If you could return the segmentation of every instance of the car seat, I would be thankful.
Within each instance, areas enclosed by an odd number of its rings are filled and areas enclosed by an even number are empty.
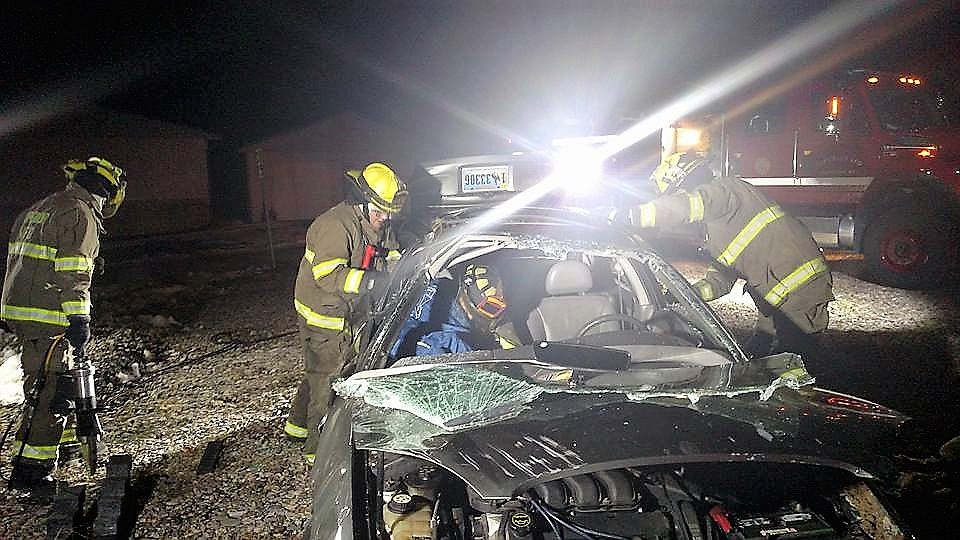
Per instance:
[[[545,280],[546,296],[540,301],[538,306],[528,315],[527,326],[534,341],[561,341],[576,338],[579,331],[590,321],[602,315],[613,314],[618,312],[614,298],[607,294],[590,292],[593,287],[593,280],[589,267],[582,262],[574,260],[564,260],[553,265],[547,273]],[[619,322],[613,321],[597,325],[588,334],[620,330]]]

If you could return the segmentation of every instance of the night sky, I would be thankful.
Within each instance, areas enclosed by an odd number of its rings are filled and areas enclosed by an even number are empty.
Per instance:
[[[445,134],[441,139],[474,146],[484,135],[541,141],[555,135],[620,127],[624,117],[638,117],[798,30],[811,37],[850,7],[847,2],[707,0],[641,1],[334,1],[286,2],[243,1],[200,3],[188,8],[161,1],[150,7],[81,2],[70,8],[5,8],[0,60],[0,119],[5,133],[52,114],[88,104],[99,104],[200,128],[221,137],[224,145],[240,146],[347,109],[399,127]],[[833,57],[838,66],[871,66],[922,71],[955,88],[958,70],[960,11],[955,2],[898,3],[869,1],[854,4],[856,12],[891,5],[872,19],[799,56],[776,64],[781,73]]]

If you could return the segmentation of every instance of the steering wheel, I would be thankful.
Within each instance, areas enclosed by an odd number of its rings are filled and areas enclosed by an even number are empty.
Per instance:
[[[704,333],[680,315],[678,318],[678,313],[675,307],[670,306],[666,306],[658,310],[654,315],[650,317],[646,324],[654,333],[663,334],[671,334],[692,344],[697,347],[702,347],[706,340]],[[658,326],[657,322],[663,322],[667,324],[667,329]],[[682,328],[678,329],[674,326],[673,322],[677,322]],[[684,333],[686,337],[679,335]]]
[[[637,328],[642,330],[647,328],[647,323],[633,316],[624,314],[605,314],[594,318],[583,325],[577,334],[576,340],[579,340],[585,336],[587,332],[599,325],[609,322],[618,321],[626,322]]]

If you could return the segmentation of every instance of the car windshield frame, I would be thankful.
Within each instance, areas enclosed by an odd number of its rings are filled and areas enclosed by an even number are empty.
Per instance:
[[[703,399],[732,398],[754,393],[761,402],[769,399],[781,387],[798,388],[814,383],[799,357],[788,353],[750,361],[714,312],[697,295],[684,277],[639,238],[623,237],[619,241],[599,242],[555,238],[572,223],[551,221],[561,227],[549,235],[530,233],[502,224],[495,230],[462,226],[447,230],[436,226],[433,236],[407,254],[391,280],[390,291],[358,332],[369,336],[368,340],[359,339],[361,354],[343,372],[333,388],[340,397],[357,400],[357,428],[365,441],[379,440],[370,447],[383,447],[386,436],[389,448],[424,449],[436,435],[471,430],[523,416],[533,402],[569,396],[571,406],[580,407],[595,400],[656,402],[671,399],[694,406]],[[525,345],[509,350],[480,350],[467,353],[407,357],[391,360],[388,354],[404,321],[429,282],[449,267],[505,250],[538,251],[543,257],[560,261],[570,256],[607,257],[625,264],[637,276],[646,271],[662,287],[659,308],[666,297],[674,300],[672,307],[709,338],[712,347],[658,345],[650,348],[657,356],[634,359],[629,347],[543,342]],[[626,355],[626,363],[617,367],[617,354]],[[574,355],[562,347],[585,347]],[[544,349],[561,350],[550,358]],[[752,413],[738,420],[753,423]]]
[[[601,240],[560,239],[585,223],[581,214],[548,211],[543,214],[537,212],[532,219],[527,216],[486,229],[475,229],[469,219],[442,220],[448,225],[452,220],[456,225],[450,230],[439,224],[423,243],[409,250],[391,276],[388,293],[371,316],[360,323],[372,339],[360,346],[364,352],[353,367],[364,369],[380,369],[390,365],[386,353],[398,336],[399,329],[431,279],[435,279],[450,267],[505,250],[540,252],[543,259],[564,260],[573,255],[606,258],[629,262],[630,271],[637,281],[630,284],[635,295],[642,286],[648,296],[656,291],[649,289],[649,279],[653,277],[664,290],[648,299],[658,302],[657,309],[676,311],[708,339],[711,346],[727,353],[733,363],[747,361],[746,356],[735,339],[710,306],[701,299],[683,276],[639,237],[610,226],[597,233]],[[674,298],[674,302],[665,302],[667,296]],[[529,233],[530,226],[540,232]],[[554,228],[549,235],[541,231]]]

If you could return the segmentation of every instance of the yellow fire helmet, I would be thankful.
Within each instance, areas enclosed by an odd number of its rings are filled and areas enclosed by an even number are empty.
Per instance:
[[[663,160],[650,177],[656,186],[658,192],[662,194],[670,194],[682,189],[689,190],[709,182],[713,179],[713,174],[706,160],[693,152],[675,153]]]
[[[380,210],[391,214],[400,212],[403,208],[407,195],[406,186],[386,164],[374,162],[368,165],[362,171],[356,170],[348,170],[345,174],[351,181],[351,186],[362,201],[371,203]]]
[[[122,203],[125,197],[126,180],[124,171],[119,167],[102,158],[96,157],[90,157],[84,161],[71,159],[62,167],[68,181],[76,181],[92,192],[100,194],[107,198],[102,213],[105,218],[112,217]],[[90,173],[100,180],[99,186],[89,185]]]

